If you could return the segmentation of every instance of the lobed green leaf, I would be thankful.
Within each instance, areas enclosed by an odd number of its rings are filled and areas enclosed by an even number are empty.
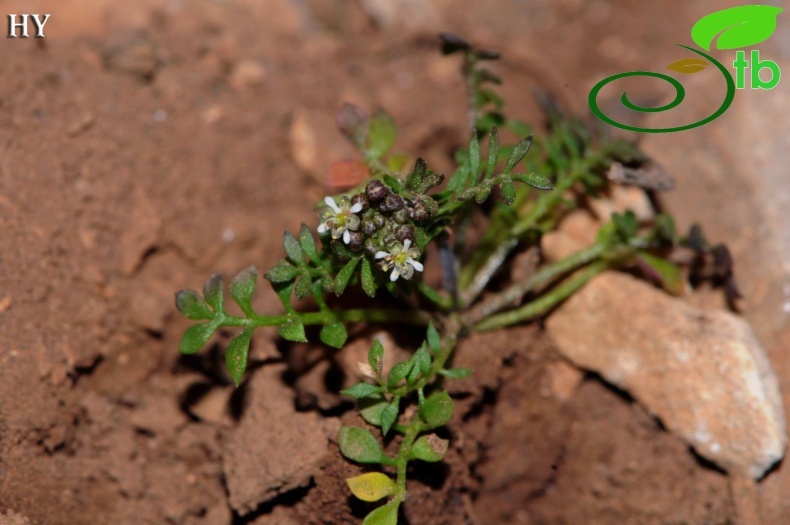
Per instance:
[[[516,166],[527,154],[532,144],[533,137],[530,135],[519,142],[513,150],[502,173],[508,174],[511,173]]]
[[[374,298],[376,293],[376,281],[372,271],[372,265],[368,258],[362,258],[361,275],[361,283],[364,291],[369,297]]]
[[[341,427],[339,434],[339,444],[342,454],[349,459],[361,463],[380,463],[383,453],[379,444],[375,437],[366,429],[355,427]]]
[[[279,283],[291,281],[300,274],[300,269],[294,266],[286,260],[282,259],[273,267],[264,274],[264,278],[274,283]]]
[[[382,388],[379,386],[366,383],[358,383],[350,387],[341,391],[341,394],[357,399],[365,398],[381,392]]]
[[[228,371],[236,386],[238,387],[240,383],[247,366],[248,357],[251,337],[251,329],[246,329],[240,335],[233,339],[226,350],[225,360]]]
[[[283,238],[283,243],[284,249],[289,259],[298,266],[302,267],[306,265],[302,249],[299,242],[290,232],[286,231]]]
[[[541,190],[550,190],[554,189],[554,186],[548,178],[534,173],[519,173],[511,175],[512,179],[519,181]]]
[[[203,294],[205,301],[211,306],[215,312],[224,312],[224,295],[222,274],[218,273],[213,273],[207,280],[204,285]]]
[[[367,515],[363,521],[362,525],[397,525],[398,508],[400,504],[399,500],[394,500],[374,510]]]
[[[197,352],[206,344],[213,334],[216,329],[209,323],[199,323],[188,328],[185,332],[179,344],[179,352],[183,354],[193,354]]]
[[[310,229],[306,224],[302,223],[300,231],[300,245],[303,251],[312,262],[317,265],[320,266],[322,262],[317,249],[313,235]]]
[[[437,462],[443,459],[448,449],[449,441],[445,439],[440,438],[435,434],[430,434],[419,437],[415,442],[410,452],[411,459],[416,459],[428,462]]]
[[[246,315],[250,316],[255,315],[251,305],[251,299],[257,283],[258,273],[255,266],[250,266],[234,277],[229,286],[230,292],[232,297]]]
[[[289,341],[296,342],[308,342],[305,332],[303,321],[298,315],[292,315],[288,321],[279,328],[278,332],[280,336]]]
[[[176,307],[185,317],[191,320],[198,320],[211,319],[213,316],[208,304],[196,291],[189,289],[178,291],[175,296]]]
[[[423,419],[431,429],[442,426],[449,422],[452,417],[454,409],[454,404],[447,391],[443,391],[438,394],[434,395],[427,399],[420,409],[420,413]]]
[[[321,341],[328,345],[339,349],[343,346],[348,337],[348,333],[343,323],[336,321],[332,321],[323,326],[320,332],[320,337]]]
[[[360,260],[360,257],[352,258],[337,275],[334,282],[334,289],[337,296],[341,296],[352,276],[356,267]]]

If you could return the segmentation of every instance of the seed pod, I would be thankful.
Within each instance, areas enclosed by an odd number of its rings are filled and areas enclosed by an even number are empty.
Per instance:
[[[413,226],[404,224],[398,227],[395,231],[395,235],[398,240],[402,243],[407,239],[414,242],[415,238],[415,229]]]
[[[362,249],[363,243],[365,239],[362,233],[353,231],[348,233],[350,237],[348,245],[352,251],[359,251]]]
[[[383,241],[384,245],[388,248],[392,247],[398,240],[394,234],[389,234],[385,236],[384,235]]]
[[[387,186],[383,184],[380,180],[371,180],[368,184],[365,191],[368,198],[370,202],[378,202],[384,200],[391,192]]]
[[[407,215],[410,219],[413,219],[414,215],[414,207],[412,206],[407,206],[407,207],[403,209],[406,211]]]
[[[375,255],[380,249],[379,243],[373,238],[368,238],[364,243],[364,248],[367,253],[371,255]]]
[[[401,209],[397,211],[395,211],[392,215],[392,217],[397,223],[402,224],[406,223],[408,220],[408,214],[406,210],[405,209]]]
[[[368,219],[364,219],[361,224],[361,230],[363,234],[367,237],[374,235],[378,228],[373,220]]]
[[[403,198],[399,195],[390,193],[392,194],[387,195],[384,201],[380,206],[380,209],[385,212],[389,212],[396,211],[401,209],[405,207],[405,202]]]
[[[418,204],[414,207],[413,220],[418,223],[426,221],[429,218],[429,214],[426,208],[422,204]]]
[[[351,200],[352,206],[358,203],[362,204],[362,211],[369,209],[369,202],[367,197],[364,193],[360,193],[353,196]]]

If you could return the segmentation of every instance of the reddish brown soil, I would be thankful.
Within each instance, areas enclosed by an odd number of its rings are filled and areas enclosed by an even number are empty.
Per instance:
[[[402,130],[396,147],[425,156],[430,164],[446,170],[452,149],[464,141],[464,101],[456,63],[435,53],[435,33],[450,29],[505,53],[496,69],[507,80],[503,92],[517,117],[541,121],[529,91],[535,86],[553,93],[571,109],[582,113],[590,80],[609,72],[633,69],[639,58],[624,43],[651,52],[653,44],[684,40],[692,21],[716,7],[670,2],[679,16],[662,16],[663,8],[622,2],[494,2],[464,10],[448,0],[376,19],[372,6],[385,2],[254,1],[126,2],[7,2],[8,11],[53,12],[45,41],[5,40],[0,46],[3,73],[0,96],[0,523],[69,524],[191,524],[360,523],[368,507],[352,500],[342,480],[362,470],[342,459],[334,443],[309,486],[288,491],[242,518],[230,510],[221,460],[223,444],[245,413],[221,368],[221,345],[190,360],[177,356],[177,342],[187,323],[173,312],[173,291],[198,286],[212,270],[232,274],[252,263],[264,269],[279,259],[281,232],[313,219],[308,210],[324,193],[323,173],[332,161],[354,155],[334,129],[334,113],[344,100],[391,112]],[[534,326],[464,340],[456,360],[478,372],[458,387],[459,413],[450,426],[451,449],[444,464],[414,467],[405,516],[410,524],[726,524],[748,518],[751,503],[768,524],[779,524],[788,510],[787,469],[775,471],[743,504],[730,490],[727,476],[700,461],[631,400],[590,376],[563,400],[548,387],[557,360],[550,341]],[[306,366],[323,354],[318,346],[289,351],[271,331],[255,335],[253,374],[268,362],[286,360],[293,370],[294,406],[350,423],[356,416],[341,405],[329,365]],[[789,355],[778,328],[768,349],[776,363]],[[277,298],[266,289],[257,295],[257,309],[277,312]],[[591,45],[611,51],[597,62],[584,55]],[[784,387],[790,383],[790,366],[777,366]],[[363,348],[369,333],[361,332],[358,345]]]

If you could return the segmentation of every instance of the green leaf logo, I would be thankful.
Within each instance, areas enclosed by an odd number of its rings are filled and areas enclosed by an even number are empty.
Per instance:
[[[691,36],[695,43],[709,52],[714,39],[721,34],[716,43],[716,49],[733,49],[755,45],[768,39],[775,32],[777,15],[784,10],[777,7],[761,5],[751,5],[726,9],[709,14],[698,21],[691,30]]]

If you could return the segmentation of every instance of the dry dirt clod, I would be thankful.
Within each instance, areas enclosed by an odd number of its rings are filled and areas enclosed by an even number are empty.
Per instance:
[[[679,299],[673,298],[643,282],[623,274],[610,272],[595,279],[569,300],[549,319],[547,326],[561,353],[577,365],[598,372],[609,382],[629,392],[650,411],[661,419],[669,429],[682,437],[702,456],[735,475],[758,479],[783,456],[786,444],[785,418],[776,378],[765,352],[744,320],[728,312],[699,310]]]
[[[226,434],[223,456],[223,468],[226,479],[231,507],[242,515],[255,509],[259,504],[293,488],[305,486],[329,452],[328,443],[330,438],[334,439],[339,429],[339,421],[335,418],[322,418],[314,413],[294,413],[293,393],[282,381],[281,376],[285,369],[285,365],[265,366],[254,374],[250,381],[247,398],[254,401],[247,406],[237,427]]]

